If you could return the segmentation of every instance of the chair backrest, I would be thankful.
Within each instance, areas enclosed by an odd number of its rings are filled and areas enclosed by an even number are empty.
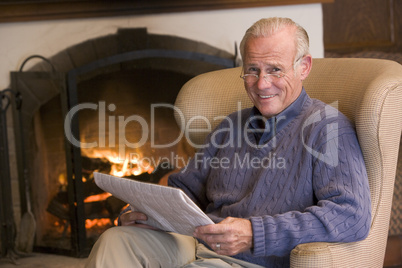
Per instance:
[[[343,113],[355,124],[358,136],[368,171],[372,202],[372,224],[369,236],[366,240],[348,245],[330,247],[332,252],[336,253],[335,266],[344,267],[382,267],[386,244],[399,144],[402,126],[402,65],[392,61],[373,59],[314,59],[312,71],[304,83],[304,87],[310,96],[321,100],[336,107]],[[194,145],[201,144],[208,132],[212,129],[221,121],[223,116],[240,109],[253,106],[244,89],[243,81],[239,77],[242,69],[238,68],[226,69],[200,75],[187,82],[180,91],[175,104],[179,111],[176,115],[177,122],[182,128],[188,130],[188,136]],[[350,256],[350,250],[353,250],[353,256]]]

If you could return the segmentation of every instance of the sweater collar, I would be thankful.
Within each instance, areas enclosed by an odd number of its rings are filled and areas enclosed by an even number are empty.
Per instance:
[[[259,145],[264,144],[267,142],[297,116],[301,113],[302,107],[308,96],[303,87],[301,93],[297,99],[284,110],[279,114],[268,119],[264,119],[262,115],[258,109],[254,106],[251,110],[249,120],[249,128],[254,133]]]

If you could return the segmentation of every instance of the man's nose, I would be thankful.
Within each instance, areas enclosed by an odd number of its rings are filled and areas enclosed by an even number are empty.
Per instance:
[[[259,88],[263,88],[270,87],[272,83],[272,76],[267,74],[263,75],[260,75],[258,81],[258,86]]]

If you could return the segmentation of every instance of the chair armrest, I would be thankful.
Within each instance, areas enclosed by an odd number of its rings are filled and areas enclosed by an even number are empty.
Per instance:
[[[314,267],[333,267],[333,257],[331,253],[330,246],[336,244],[341,244],[339,243],[315,242],[311,243],[307,243],[298,245],[291,251],[290,258],[290,267],[294,268],[305,267],[313,268]]]

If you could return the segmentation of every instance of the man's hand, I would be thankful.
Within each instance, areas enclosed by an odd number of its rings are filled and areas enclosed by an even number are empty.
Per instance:
[[[140,212],[134,211],[128,211],[120,216],[121,225],[124,226],[132,226],[149,229],[155,230],[159,230],[159,229],[152,227],[152,226],[140,223],[137,223],[137,221],[145,221],[148,219],[146,214]]]
[[[228,217],[218,224],[201,226],[197,227],[194,233],[194,236],[204,241],[215,251],[219,254],[224,255],[232,256],[245,251],[251,249],[252,245],[252,229],[251,222],[245,219]]]

